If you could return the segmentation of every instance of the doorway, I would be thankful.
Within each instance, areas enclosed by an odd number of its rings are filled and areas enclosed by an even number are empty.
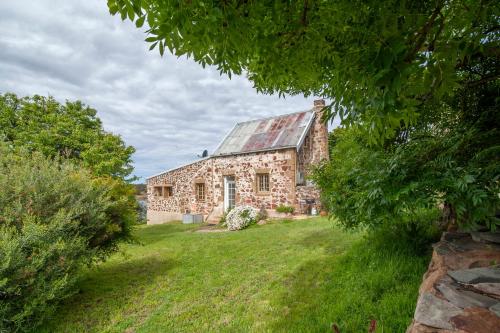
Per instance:
[[[224,212],[226,212],[231,209],[235,207],[235,193],[236,195],[235,177],[233,176],[225,176],[224,179]]]

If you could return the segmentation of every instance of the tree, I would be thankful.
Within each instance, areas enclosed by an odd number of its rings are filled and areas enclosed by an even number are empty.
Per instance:
[[[415,125],[424,105],[453,94],[457,87],[472,88],[489,81],[497,80],[500,74],[498,63],[500,31],[498,20],[500,13],[499,1],[453,0],[406,1],[354,1],[350,0],[330,1],[243,1],[239,0],[219,1],[107,0],[110,12],[135,22],[137,27],[142,27],[145,22],[149,25],[147,41],[162,54],[167,49],[176,56],[186,55],[203,65],[215,65],[222,73],[239,74],[245,72],[258,90],[266,93],[318,95],[335,100],[325,116],[330,119],[335,115],[339,115],[344,124],[361,124],[371,143],[396,136],[400,127]],[[479,72],[475,70],[475,63],[489,58],[491,65]]]
[[[96,116],[96,111],[79,101],[72,102],[68,101],[64,104],[59,103],[52,97],[46,97],[38,96],[19,98],[13,93],[0,94],[0,141],[4,141],[18,148],[22,147],[32,151],[36,151],[53,158],[59,156],[76,161],[92,171],[95,176],[110,176],[126,180],[133,171],[131,155],[136,151],[132,146],[127,146],[119,136],[104,131],[101,120]]]

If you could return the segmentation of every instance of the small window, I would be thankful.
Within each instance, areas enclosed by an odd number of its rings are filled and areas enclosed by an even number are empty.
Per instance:
[[[157,197],[159,197],[163,196],[163,187],[159,186],[155,186],[153,191],[153,195]]]
[[[265,173],[267,174],[257,174],[257,188],[258,192],[269,192],[269,174]]]
[[[170,197],[174,196],[173,195],[173,190],[172,186],[165,186],[163,189],[163,195],[165,198]]]
[[[204,201],[205,199],[205,184],[203,183],[197,183],[195,187],[196,191],[196,197],[198,201]]]

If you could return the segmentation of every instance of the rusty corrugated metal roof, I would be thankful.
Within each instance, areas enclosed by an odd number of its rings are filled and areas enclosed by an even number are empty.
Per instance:
[[[259,151],[295,147],[298,149],[305,134],[309,128],[313,119],[314,113],[312,110],[269,118],[261,119],[238,123],[214,152],[213,156],[238,154]]]

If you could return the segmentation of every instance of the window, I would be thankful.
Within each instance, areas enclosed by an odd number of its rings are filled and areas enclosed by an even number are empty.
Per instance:
[[[173,195],[173,190],[172,186],[165,186],[163,190],[163,195],[165,198],[170,197],[174,196]]]
[[[225,176],[224,179],[224,211],[227,212],[231,209],[235,207],[236,199],[236,184],[235,177],[233,176]]]
[[[196,197],[198,201],[204,201],[205,199],[205,184],[203,183],[196,183],[195,186],[196,193]]]
[[[163,197],[165,198],[170,197],[173,195],[173,191],[172,186],[155,186],[153,190],[153,195],[157,197]]]
[[[153,195],[157,197],[159,197],[163,196],[163,187],[159,186],[155,186],[153,191]]]
[[[307,136],[306,137],[304,141],[304,150],[309,148],[310,141],[310,137],[309,135]]]
[[[269,174],[265,173],[261,174],[257,174],[257,188],[258,192],[269,192]]]

